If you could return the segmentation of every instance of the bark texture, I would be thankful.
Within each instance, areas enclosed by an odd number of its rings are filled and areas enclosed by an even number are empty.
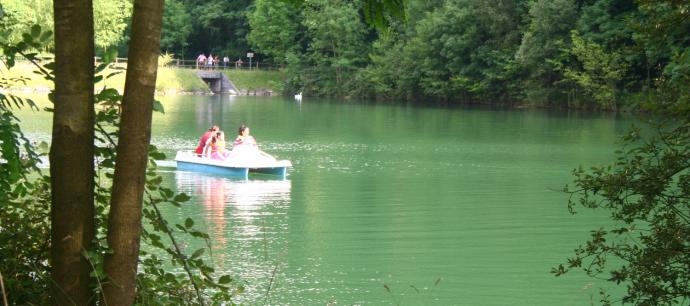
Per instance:
[[[136,292],[136,276],[140,242],[143,194],[146,180],[145,174],[148,158],[148,149],[150,141],[153,101],[157,70],[157,62],[160,51],[160,38],[164,0],[137,0],[134,4],[131,39],[129,50],[128,67],[123,98],[120,128],[109,218],[107,240],[113,254],[105,257],[105,270],[109,280],[104,286],[103,297],[109,306],[122,305],[130,306],[134,303]]]
[[[50,152],[51,196],[51,250],[52,280],[51,293],[53,305],[89,305],[93,296],[89,284],[90,264],[81,253],[91,248],[94,232],[94,99],[93,91],[94,57],[93,11],[91,0],[54,0],[55,51],[55,81],[52,141]]]

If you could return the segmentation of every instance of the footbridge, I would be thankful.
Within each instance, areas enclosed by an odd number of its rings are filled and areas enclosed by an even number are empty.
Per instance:
[[[228,79],[226,75],[221,72],[215,71],[197,71],[196,73],[198,77],[202,79],[209,87],[213,93],[220,94],[225,94],[238,95],[240,92],[234,84]]]

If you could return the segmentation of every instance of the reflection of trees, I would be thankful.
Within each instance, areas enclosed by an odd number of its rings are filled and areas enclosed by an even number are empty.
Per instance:
[[[221,129],[225,129],[232,128],[229,130],[234,130],[234,125],[240,125],[235,122],[229,122],[228,118],[228,114],[235,101],[235,97],[227,95],[215,95],[212,101],[208,99],[202,102],[198,101],[192,101],[195,105],[195,112],[194,110],[196,127],[202,130],[206,129],[212,125],[217,125],[221,127]],[[233,135],[233,133],[229,133],[229,135]]]
[[[182,208],[189,217],[203,216],[207,224],[217,270],[224,270],[240,278],[248,283],[247,291],[242,296],[250,303],[263,295],[277,265],[281,264],[287,250],[288,220],[287,212],[291,199],[291,180],[234,180],[222,177],[206,175],[199,173],[177,171],[176,178],[178,191],[188,193],[192,198],[191,204],[200,204]],[[278,272],[284,270],[278,265]]]

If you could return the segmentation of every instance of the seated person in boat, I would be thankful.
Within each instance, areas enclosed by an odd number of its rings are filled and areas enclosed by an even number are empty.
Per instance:
[[[209,139],[219,130],[218,126],[215,126],[215,125],[210,128],[200,137],[199,144],[195,150],[196,155],[202,155]]]
[[[233,143],[233,148],[228,158],[233,162],[246,163],[252,163],[254,164],[268,162],[275,162],[276,159],[270,155],[260,150],[254,137],[249,135],[250,130],[248,126],[242,124],[238,130],[238,135]]]
[[[234,141],[233,144],[235,146],[243,145],[247,145],[252,146],[258,149],[258,146],[254,137],[249,135],[250,130],[249,127],[244,124],[240,126],[238,131],[238,135]]]
[[[209,139],[208,139],[203,152],[203,156],[208,156],[213,159],[221,160],[225,160],[229,156],[230,152],[225,149],[226,145],[223,131],[218,131],[218,132]]]

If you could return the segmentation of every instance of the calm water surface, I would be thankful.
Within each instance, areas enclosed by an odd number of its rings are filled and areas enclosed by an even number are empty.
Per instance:
[[[218,271],[227,271],[246,286],[247,291],[234,301],[242,304],[345,305],[357,304],[448,305],[589,305],[592,297],[597,302],[599,283],[577,272],[556,279],[548,271],[573,253],[572,249],[588,237],[588,231],[608,223],[606,215],[583,212],[573,217],[566,209],[567,196],[557,191],[571,180],[570,170],[578,166],[611,162],[617,136],[625,132],[632,120],[601,114],[566,114],[558,112],[436,108],[395,105],[305,100],[300,103],[282,98],[185,96],[162,98],[167,113],[154,115],[152,142],[173,158],[175,150],[194,148],[200,134],[212,124],[218,125],[232,137],[240,123],[248,124],[263,150],[294,163],[286,181],[258,177],[246,181],[164,168],[165,183],[193,197],[183,208],[165,207],[165,215],[179,222],[190,216],[209,232],[212,240],[212,261]],[[43,113],[23,114],[24,126],[31,138],[49,140],[50,116]],[[184,245],[190,253],[203,245],[189,241]]]

